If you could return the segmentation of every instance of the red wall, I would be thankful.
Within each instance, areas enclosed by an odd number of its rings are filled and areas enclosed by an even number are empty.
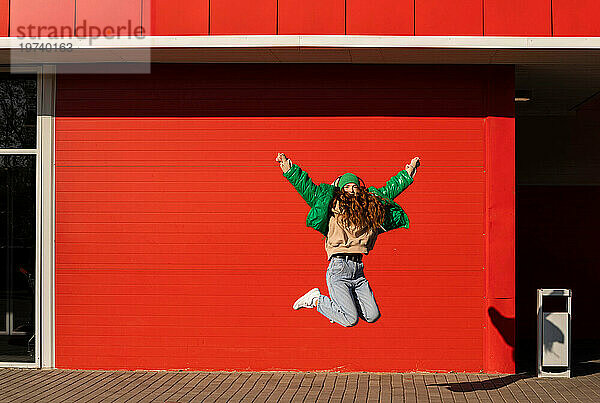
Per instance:
[[[489,163],[504,154],[504,165],[510,168],[513,152],[500,139],[513,136],[512,97],[504,88],[512,88],[513,71],[510,67],[466,66],[318,65],[178,65],[153,65],[152,75],[58,75],[56,118],[56,366],[62,368],[78,368],[393,371],[437,370],[513,372],[512,347],[505,340],[514,330],[490,322],[488,298],[515,298],[510,293],[515,265],[485,255],[506,248],[507,236],[491,231],[492,242],[485,237],[486,219],[502,220],[502,211],[485,201],[490,198],[505,206],[496,189],[486,185],[486,169],[499,178],[496,185],[510,187],[499,165]],[[283,151],[310,173],[316,182],[329,182],[341,172],[355,171],[369,184],[382,184],[416,154],[424,161],[413,185],[397,199],[410,215],[411,228],[382,235],[364,265],[383,315],[377,323],[346,328],[333,324],[313,310],[292,311],[293,300],[316,285],[326,292],[325,271],[327,265],[322,236],[305,226],[307,206],[284,178],[273,157]],[[509,210],[503,224],[512,223]],[[486,354],[498,357],[490,364]]]
[[[600,29],[596,18],[600,12],[600,2],[593,0],[443,0],[346,0],[308,0],[301,2],[293,0],[263,0],[250,2],[239,0],[183,0],[175,2],[164,0],[141,1],[137,0],[118,0],[118,8],[114,0],[99,2],[87,0],[78,1],[75,13],[75,0],[63,0],[48,2],[37,0],[14,0],[0,4],[0,35],[7,30],[10,22],[10,35],[17,36],[17,26],[73,24],[74,18],[79,22],[84,18],[101,25],[113,25],[128,19],[135,23],[141,22],[151,35],[222,35],[288,34],[447,35],[555,36],[599,36]]]

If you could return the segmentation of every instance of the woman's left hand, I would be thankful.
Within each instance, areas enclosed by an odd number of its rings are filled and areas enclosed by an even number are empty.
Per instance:
[[[279,162],[283,173],[286,173],[290,169],[292,165],[292,161],[286,157],[284,153],[278,153],[276,158],[276,162]]]

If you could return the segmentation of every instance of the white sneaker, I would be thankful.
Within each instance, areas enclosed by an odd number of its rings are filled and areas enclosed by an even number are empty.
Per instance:
[[[318,288],[313,288],[305,294],[296,300],[293,306],[293,310],[297,310],[301,308],[312,308],[316,307],[318,299],[321,294]]]

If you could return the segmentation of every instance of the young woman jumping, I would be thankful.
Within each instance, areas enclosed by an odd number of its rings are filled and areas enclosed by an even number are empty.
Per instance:
[[[325,236],[325,248],[330,262],[326,274],[329,297],[321,294],[318,288],[313,288],[293,303],[293,309],[314,308],[332,322],[348,327],[356,325],[359,317],[370,323],[375,322],[380,316],[379,309],[363,270],[362,255],[367,254],[372,249],[379,234],[397,228],[408,228],[409,220],[402,208],[393,200],[413,182],[413,178],[421,161],[417,156],[401,171],[380,188],[372,187],[367,188],[362,180],[352,173],[347,173],[339,177],[331,184],[314,184],[308,175],[282,153],[276,156],[284,175],[308,204],[310,208],[307,218],[307,226],[315,229]]]

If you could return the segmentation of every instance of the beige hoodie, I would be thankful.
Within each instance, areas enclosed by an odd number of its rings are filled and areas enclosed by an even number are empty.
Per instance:
[[[337,204],[332,210],[332,215],[329,219],[328,233],[325,242],[325,248],[329,260],[333,254],[342,253],[358,253],[367,254],[373,247],[377,237],[377,233],[371,229],[367,228],[360,229],[344,227],[338,220],[339,212]]]

